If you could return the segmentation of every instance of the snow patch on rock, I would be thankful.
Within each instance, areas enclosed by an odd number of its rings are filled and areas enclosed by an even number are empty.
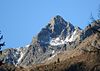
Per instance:
[[[63,40],[58,37],[51,40],[50,43],[51,46],[57,46],[65,44],[69,42],[73,42],[79,37],[78,32],[76,29],[73,33],[66,36],[65,40]]]

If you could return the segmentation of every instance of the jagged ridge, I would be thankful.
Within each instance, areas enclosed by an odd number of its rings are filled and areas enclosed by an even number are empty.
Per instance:
[[[86,31],[89,31],[89,28],[83,31],[78,27],[79,28],[74,27],[71,23],[65,21],[61,16],[57,15],[57,16],[51,19],[51,20],[46,27],[41,30],[36,37],[33,38],[31,43],[26,47],[21,48],[17,49],[7,49],[5,52],[5,49],[3,53],[5,54],[1,57],[4,59],[4,62],[17,65],[25,66],[33,64],[37,64],[45,62],[44,60],[49,59],[47,58],[52,59],[49,57],[56,57],[54,56],[61,52],[67,50],[71,49],[75,49],[78,44],[90,35],[93,33],[89,33]],[[99,26],[97,25],[98,26],[94,28],[96,28]],[[90,30],[91,32],[91,29]]]

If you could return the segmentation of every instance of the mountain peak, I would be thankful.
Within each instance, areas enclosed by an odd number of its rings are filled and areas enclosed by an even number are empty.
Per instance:
[[[66,24],[66,21],[59,15],[57,15],[51,19],[49,23],[53,26],[53,25],[58,24]]]
[[[57,15],[53,18],[63,18],[59,15]]]

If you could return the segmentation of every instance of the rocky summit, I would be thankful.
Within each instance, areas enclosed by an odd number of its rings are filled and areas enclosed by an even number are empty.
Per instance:
[[[28,71],[98,71],[94,69],[96,69],[100,70],[100,65],[99,67],[100,61],[99,57],[100,47],[100,20],[98,20],[94,21],[90,24],[84,29],[83,30],[79,27],[77,27],[73,25],[69,22],[65,21],[61,16],[57,15],[58,16],[53,17],[47,25],[43,28],[41,30],[37,35],[32,38],[32,42],[29,44],[23,47],[15,48],[11,48],[3,50],[3,53],[1,58],[5,64],[6,63],[9,64],[14,65],[15,71],[19,70]],[[3,65],[1,68],[4,67]]]
[[[43,63],[44,60],[48,58],[61,51],[63,51],[68,48],[69,50],[70,46],[69,43],[72,43],[74,46],[75,43],[75,46],[73,47],[75,47],[77,42],[79,41],[80,36],[79,34],[83,31],[78,27],[74,27],[71,23],[64,20],[61,16],[57,15],[58,16],[53,17],[47,25],[43,28],[42,27],[41,31],[37,34],[38,35],[33,38],[31,43],[23,47],[17,48],[13,48],[4,50],[3,52],[3,56],[2,57],[4,61],[4,63],[7,63],[16,65],[27,66],[33,64]],[[64,47],[64,45],[67,45],[67,48]]]

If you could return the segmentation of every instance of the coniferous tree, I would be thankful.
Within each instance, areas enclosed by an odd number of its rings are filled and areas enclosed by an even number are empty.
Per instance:
[[[57,60],[58,64],[60,61],[59,57]]]
[[[2,52],[1,48],[5,45],[5,42],[2,42],[3,36],[2,34],[1,36],[1,30],[0,33],[0,66],[4,63],[2,61],[4,60],[1,58]]]
[[[3,45],[4,47],[5,43],[6,42],[1,42],[2,38],[3,40],[3,35],[1,35],[1,30],[0,33],[0,52]]]
[[[6,43],[1,41],[3,39],[3,35],[1,35],[1,31],[0,30],[0,54],[2,54],[2,49],[1,51],[2,46],[6,45],[4,44]]]

